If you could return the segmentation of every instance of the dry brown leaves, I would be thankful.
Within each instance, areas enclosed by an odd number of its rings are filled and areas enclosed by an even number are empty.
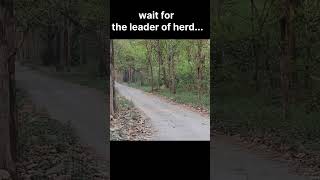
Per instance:
[[[233,138],[240,141],[249,147],[249,149],[256,151],[265,152],[270,152],[276,159],[280,160],[284,160],[288,162],[292,170],[302,175],[320,177],[320,151],[311,151],[306,149],[302,144],[293,146],[294,145],[289,145],[279,140],[275,141],[275,136],[270,134],[260,137],[250,136],[242,136],[239,134],[234,134]]]
[[[48,114],[44,109],[40,111],[34,105],[29,97],[25,97],[19,102],[18,117],[18,130],[19,134],[18,139],[18,152],[17,173],[20,179],[63,179],[65,180],[77,178],[86,179],[107,179],[108,175],[106,171],[106,162],[98,160],[90,149],[78,143],[68,126],[57,121],[49,118]]]
[[[110,125],[110,132],[111,140],[118,141],[143,141],[150,140],[152,135],[152,132],[150,123],[148,118],[140,111],[122,97],[118,97],[118,102],[123,103],[128,103],[125,105],[119,105],[119,109],[118,110],[114,116],[111,116]]]

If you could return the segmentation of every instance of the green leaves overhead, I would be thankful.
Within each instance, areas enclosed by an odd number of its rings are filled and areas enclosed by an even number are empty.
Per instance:
[[[149,66],[147,59],[147,53],[146,44],[147,42],[149,47],[150,45],[152,50],[151,59],[151,64],[154,69],[154,73],[155,77],[163,76],[164,71],[167,71],[167,76],[171,65],[176,67],[173,68],[175,69],[174,73],[179,82],[185,82],[180,85],[193,84],[197,79],[197,67],[202,63],[201,68],[204,74],[202,78],[203,78],[204,83],[209,83],[210,79],[209,71],[210,59],[209,53],[210,51],[210,47],[209,40],[114,40],[115,54],[115,66],[118,71],[123,71],[129,68],[135,69],[133,71],[148,73]],[[204,62],[199,62],[199,52],[204,59]],[[159,66],[159,52],[157,51],[160,49],[161,53],[160,64]],[[201,51],[198,51],[200,47]],[[159,68],[160,66],[160,74],[159,72]],[[158,49],[158,45],[160,48]]]
[[[31,28],[53,26],[57,26],[62,25],[65,18],[75,25],[84,28],[88,28],[92,30],[102,26],[106,26],[107,20],[106,2],[102,0],[89,0],[91,1],[83,0],[16,0],[15,8],[18,21],[18,25],[21,27],[25,27],[27,26]]]

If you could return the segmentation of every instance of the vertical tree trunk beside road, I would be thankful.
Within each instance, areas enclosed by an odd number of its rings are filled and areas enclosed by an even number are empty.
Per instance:
[[[111,50],[110,55],[111,56],[110,59],[111,60],[110,67],[110,114],[113,115],[115,111],[115,84],[114,80],[115,82],[114,71],[114,47],[113,40],[110,40],[110,52]]]
[[[151,57],[152,59],[152,45],[150,41],[146,40],[145,43],[145,44],[147,51],[147,62],[149,66],[150,70],[151,84],[151,91],[154,91],[154,81],[153,72],[152,61]]]
[[[284,120],[288,119],[288,114],[289,108],[288,110],[289,102],[289,81],[290,83],[289,74],[289,68],[291,56],[291,52],[290,48],[292,43],[290,37],[292,29],[291,28],[290,7],[290,0],[282,0],[282,11],[283,13],[281,18],[280,18],[281,40],[281,50],[280,65],[281,81],[282,103],[282,115]]]
[[[15,56],[9,57],[14,49],[15,43],[15,24],[13,0],[2,0],[0,4],[0,103],[0,165],[0,169],[4,169],[8,171],[13,174],[15,170],[14,161],[14,147],[15,141],[14,137],[15,127],[15,118],[13,106],[10,101],[14,96],[10,90],[13,90],[14,87],[12,79],[15,72],[11,70],[14,63]]]

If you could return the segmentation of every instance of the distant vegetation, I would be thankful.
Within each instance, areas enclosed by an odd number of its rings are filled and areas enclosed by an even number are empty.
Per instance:
[[[315,0],[303,1],[297,1],[283,0],[279,1],[271,0],[261,0],[257,1],[251,0],[238,1],[234,0],[214,0],[212,8],[212,30],[213,34],[212,45],[213,49],[212,53],[214,68],[212,90],[213,97],[212,106],[215,116],[213,120],[214,128],[222,130],[229,133],[262,137],[273,136],[273,143],[289,144],[296,148],[298,144],[314,150],[319,149],[320,133],[320,73],[320,50],[320,20],[320,2]]]
[[[125,82],[132,86],[169,97],[178,102],[190,104],[202,107],[209,109],[210,71],[209,73],[210,58],[209,53],[210,51],[209,40],[114,40],[114,65],[115,79],[120,82]]]

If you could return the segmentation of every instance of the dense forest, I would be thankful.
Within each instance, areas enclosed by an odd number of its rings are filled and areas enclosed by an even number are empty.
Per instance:
[[[105,7],[105,2],[97,0],[93,1],[40,1],[36,4],[23,0],[17,0],[16,5],[17,11],[18,29],[25,29],[23,38],[24,42],[19,50],[18,58],[25,62],[29,62],[46,66],[51,66],[55,67],[56,71],[71,71],[73,67],[82,67],[94,75],[105,77],[106,73],[106,52],[107,22]]]
[[[316,152],[319,148],[320,126],[320,101],[319,76],[320,22],[320,2],[315,0],[306,0],[302,1],[284,0],[279,1],[271,0],[246,0],[242,1],[230,0],[214,0],[211,8],[212,14],[212,56],[214,66],[212,90],[213,97],[212,108],[215,114],[214,123],[214,128],[229,133],[256,137],[259,142],[271,145],[281,152],[289,149],[282,148],[282,143],[296,151],[305,153],[308,149]]]
[[[132,86],[146,90],[150,92],[158,93],[172,98],[182,103],[191,104],[209,109],[210,74],[209,69],[210,62],[209,49],[210,51],[209,40],[113,40],[113,52],[112,50],[114,64],[113,73],[113,79],[119,82],[127,83]]]
[[[33,1],[25,0],[2,0],[0,4],[0,102],[0,169],[6,170],[14,176],[15,172],[15,163],[17,159],[17,133],[20,131],[17,126],[17,111],[15,95],[15,62],[18,61],[25,64],[34,65],[41,67],[53,67],[54,71],[71,73],[76,71],[85,76],[97,79],[100,77],[105,81],[107,75],[108,53],[109,44],[107,42],[107,36],[108,32],[107,23],[107,19],[106,2],[102,0],[94,0],[90,1],[82,0],[37,0]]]

